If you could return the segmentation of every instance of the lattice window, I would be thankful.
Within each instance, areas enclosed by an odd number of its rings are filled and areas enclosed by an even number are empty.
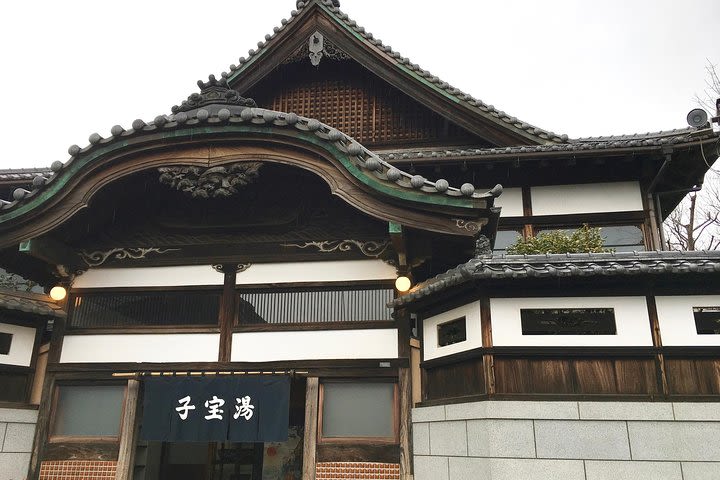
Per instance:
[[[471,138],[470,134],[415,101],[411,98],[378,78],[354,62],[350,61],[327,61],[314,68],[308,61],[278,67],[262,84],[245,93],[263,107],[315,118],[338,129],[364,144],[406,143],[410,140],[415,141],[446,139],[459,140]]]

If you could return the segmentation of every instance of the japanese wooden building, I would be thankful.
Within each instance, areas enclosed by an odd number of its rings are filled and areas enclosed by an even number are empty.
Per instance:
[[[31,355],[37,357],[46,327],[40,318],[54,318],[44,372],[27,365],[28,385],[42,383],[42,391],[13,401],[39,405],[28,469],[29,479],[252,480],[563,478],[697,478],[720,465],[720,257],[716,252],[665,252],[661,223],[688,191],[699,189],[709,163],[717,158],[718,135],[709,125],[650,134],[573,139],[532,126],[456,89],[388,47],[341,11],[337,0],[298,1],[292,15],[227,72],[198,83],[199,90],[164,114],[112,128],[110,137],[91,134],[87,145],[69,147],[70,158],[47,169],[0,171],[0,245],[0,267],[46,287],[62,286],[69,292],[61,306],[33,314],[36,336]],[[600,227],[610,253],[514,256],[503,253],[516,239],[548,230],[574,230],[585,224]]]

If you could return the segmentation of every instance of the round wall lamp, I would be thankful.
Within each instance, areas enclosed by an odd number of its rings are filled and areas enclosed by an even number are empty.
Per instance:
[[[49,294],[52,299],[56,301],[60,301],[64,299],[66,297],[67,293],[66,289],[64,287],[60,286],[55,286],[50,290]]]
[[[402,292],[403,293],[408,291],[411,287],[412,283],[409,277],[405,276],[398,276],[395,282],[395,288],[396,288],[398,292]]]

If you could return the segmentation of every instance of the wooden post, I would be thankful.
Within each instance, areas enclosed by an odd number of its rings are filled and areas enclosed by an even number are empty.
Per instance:
[[[315,480],[316,476],[316,455],[317,433],[318,418],[319,396],[319,379],[316,377],[307,377],[305,415],[304,447],[303,452],[303,465],[302,480]]]
[[[223,265],[224,281],[223,291],[221,301],[220,320],[220,341],[218,357],[218,361],[223,362],[229,362],[231,358],[232,336],[233,327],[235,316],[235,303],[236,271],[236,266],[232,265]]]
[[[399,368],[399,382],[398,386],[399,394],[399,419],[400,423],[399,427],[400,459],[400,476],[401,480],[408,480],[412,478],[412,456],[411,433],[412,429],[410,409],[412,404],[411,381],[411,372],[409,368]]]
[[[28,480],[35,480],[39,479],[42,458],[44,453],[44,449],[50,428],[50,416],[53,400],[55,385],[55,375],[52,373],[46,373],[43,386],[36,427],[32,452],[29,467]]]
[[[121,436],[119,448],[119,452],[115,480],[132,480],[133,476],[134,461],[138,429],[138,417],[137,413],[139,400],[140,382],[135,379],[130,379],[128,382],[121,428]]]
[[[492,348],[492,327],[490,305],[490,298],[484,297],[480,299],[481,317],[481,324],[482,346],[486,349]],[[483,355],[483,367],[485,379],[485,386],[486,394],[490,396],[495,395],[494,356],[488,353]]]
[[[656,369],[656,373],[659,391],[665,396],[669,394],[664,358],[662,351],[662,342],[660,332],[656,302],[654,296],[648,295],[646,298],[650,323],[652,337],[654,347],[657,349],[655,357]]]

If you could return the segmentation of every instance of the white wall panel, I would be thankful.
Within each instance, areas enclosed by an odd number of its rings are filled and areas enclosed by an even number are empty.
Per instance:
[[[506,188],[500,196],[495,201],[496,206],[502,207],[501,213],[501,217],[516,217],[523,216],[524,212],[522,198],[522,188]]]
[[[6,365],[23,366],[30,366],[31,364],[36,332],[36,328],[0,323],[0,332],[10,334],[13,336],[8,354],[0,354],[0,364]]]
[[[645,297],[560,297],[556,298],[490,298],[493,346],[652,346],[652,340],[646,301]],[[522,335],[520,309],[534,309],[535,308],[614,308],[617,333],[613,335]]]
[[[215,271],[210,265],[196,265],[190,266],[153,267],[139,268],[93,268],[76,278],[72,288],[101,288],[124,287],[198,286],[207,285],[223,285],[224,275]]]
[[[373,280],[394,280],[397,275],[395,267],[391,266],[380,260],[354,260],[350,261],[297,262],[283,263],[269,263],[255,264],[237,275],[237,284],[289,283],[306,282],[327,282]]]
[[[237,284],[242,285],[276,283],[324,282],[378,280],[392,280],[396,278],[396,269],[380,260],[354,260],[350,261],[268,263],[254,264],[237,276]],[[217,272],[209,265],[193,266],[152,267],[142,268],[94,268],[76,278],[72,288],[151,287],[201,286],[210,285],[222,286],[223,282],[223,275]]]
[[[398,358],[398,335],[396,329],[365,329],[361,330],[335,330],[233,333],[231,361],[252,361],[256,362],[284,360],[360,359],[385,358]]]
[[[638,182],[614,182],[606,183],[545,186],[531,187],[531,193],[532,211],[534,216],[548,215],[595,213],[625,211],[636,211],[643,210],[641,192]]]
[[[437,315],[423,320],[423,348],[424,360],[428,360],[482,347],[481,319],[479,302],[473,302]],[[438,337],[438,325],[457,319],[465,316],[466,322],[466,340],[461,342],[441,347],[439,346]]]
[[[696,296],[656,296],[656,303],[661,337],[663,346],[720,346],[720,334],[697,334],[693,311],[693,307],[707,307],[720,306],[720,295],[700,295]]]
[[[65,335],[63,343],[60,362],[65,363],[142,362],[214,362],[218,360],[219,344],[219,334],[180,334],[113,334],[91,335]]]

